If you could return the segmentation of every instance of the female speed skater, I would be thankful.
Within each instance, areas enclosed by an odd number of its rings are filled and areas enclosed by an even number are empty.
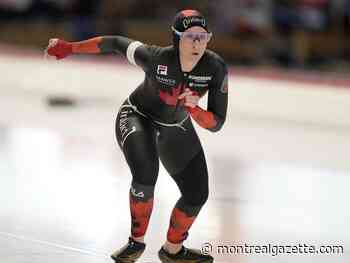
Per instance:
[[[202,146],[192,123],[192,119],[203,128],[213,132],[220,130],[225,122],[227,109],[228,89],[227,67],[223,59],[206,47],[212,36],[204,16],[196,10],[184,10],[176,14],[172,27],[173,45],[166,47],[149,45],[121,36],[102,36],[78,42],[69,42],[58,39],[51,39],[46,50],[47,55],[61,59],[73,54],[83,53],[88,54],[119,52],[125,56],[129,62],[141,68],[145,73],[145,79],[130,95],[121,106],[117,115],[115,129],[117,141],[130,168],[132,178],[129,196],[131,219],[131,231],[127,244],[111,255],[112,259],[117,263],[135,263],[146,248],[144,239],[152,211],[155,184],[157,180],[160,160],[179,188],[181,195],[172,211],[166,241],[157,253],[162,263],[209,263],[213,262],[213,256],[201,254],[200,250],[186,248],[183,244],[191,227],[208,197],[208,174],[206,161]],[[198,106],[199,100],[208,92],[207,110]]]

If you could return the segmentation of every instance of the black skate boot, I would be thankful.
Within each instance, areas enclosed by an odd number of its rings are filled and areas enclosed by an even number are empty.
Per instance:
[[[158,255],[159,258],[162,263],[212,263],[214,259],[212,256],[202,254],[200,250],[193,249],[189,249],[183,246],[182,246],[181,250],[176,254],[172,254],[167,252],[163,247],[159,250]]]
[[[116,263],[132,263],[136,262],[139,257],[141,256],[145,249],[145,244],[134,240],[130,237],[129,240],[127,244],[112,254],[111,257]]]

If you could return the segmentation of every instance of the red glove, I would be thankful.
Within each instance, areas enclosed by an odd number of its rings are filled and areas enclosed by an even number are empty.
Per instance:
[[[72,43],[64,41],[65,40],[55,39],[51,39],[49,43],[49,45],[46,50],[46,53],[51,56],[55,56],[57,60],[58,59],[62,59],[72,54],[73,52]]]

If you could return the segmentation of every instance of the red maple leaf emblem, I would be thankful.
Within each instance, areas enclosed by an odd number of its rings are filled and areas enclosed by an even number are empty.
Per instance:
[[[143,236],[145,233],[147,229],[152,211],[153,207],[153,198],[151,198],[147,201],[146,202],[134,200],[130,193],[129,197],[130,199],[130,207],[132,222],[132,234],[136,236]]]
[[[174,243],[178,243],[178,242],[183,240],[187,237],[188,233],[188,231],[195,220],[196,217],[194,216],[187,215],[186,213],[182,211],[178,208],[174,208],[174,209],[171,216],[170,224],[167,235],[168,236],[168,240]]]
[[[171,88],[171,92],[170,93],[160,90],[159,92],[159,96],[162,101],[166,104],[170,106],[174,106],[175,107],[178,101],[178,96],[180,95],[181,89],[181,85],[178,86],[174,88]]]

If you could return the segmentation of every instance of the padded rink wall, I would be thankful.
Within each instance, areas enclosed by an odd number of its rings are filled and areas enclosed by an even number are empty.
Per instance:
[[[0,85],[0,94],[15,94],[19,96],[27,94],[41,96],[53,95],[66,96],[84,100],[99,100],[114,103],[118,106],[138,84],[143,78],[143,72],[138,68],[110,58],[102,59],[94,62],[75,58],[60,61],[50,60],[44,60],[41,56],[16,52],[18,54],[0,54],[0,70],[1,74]],[[232,69],[229,80],[229,116],[236,116],[263,119],[295,122],[303,124],[350,129],[350,81],[336,86],[318,82],[297,82],[275,78],[254,77],[239,73]]]

